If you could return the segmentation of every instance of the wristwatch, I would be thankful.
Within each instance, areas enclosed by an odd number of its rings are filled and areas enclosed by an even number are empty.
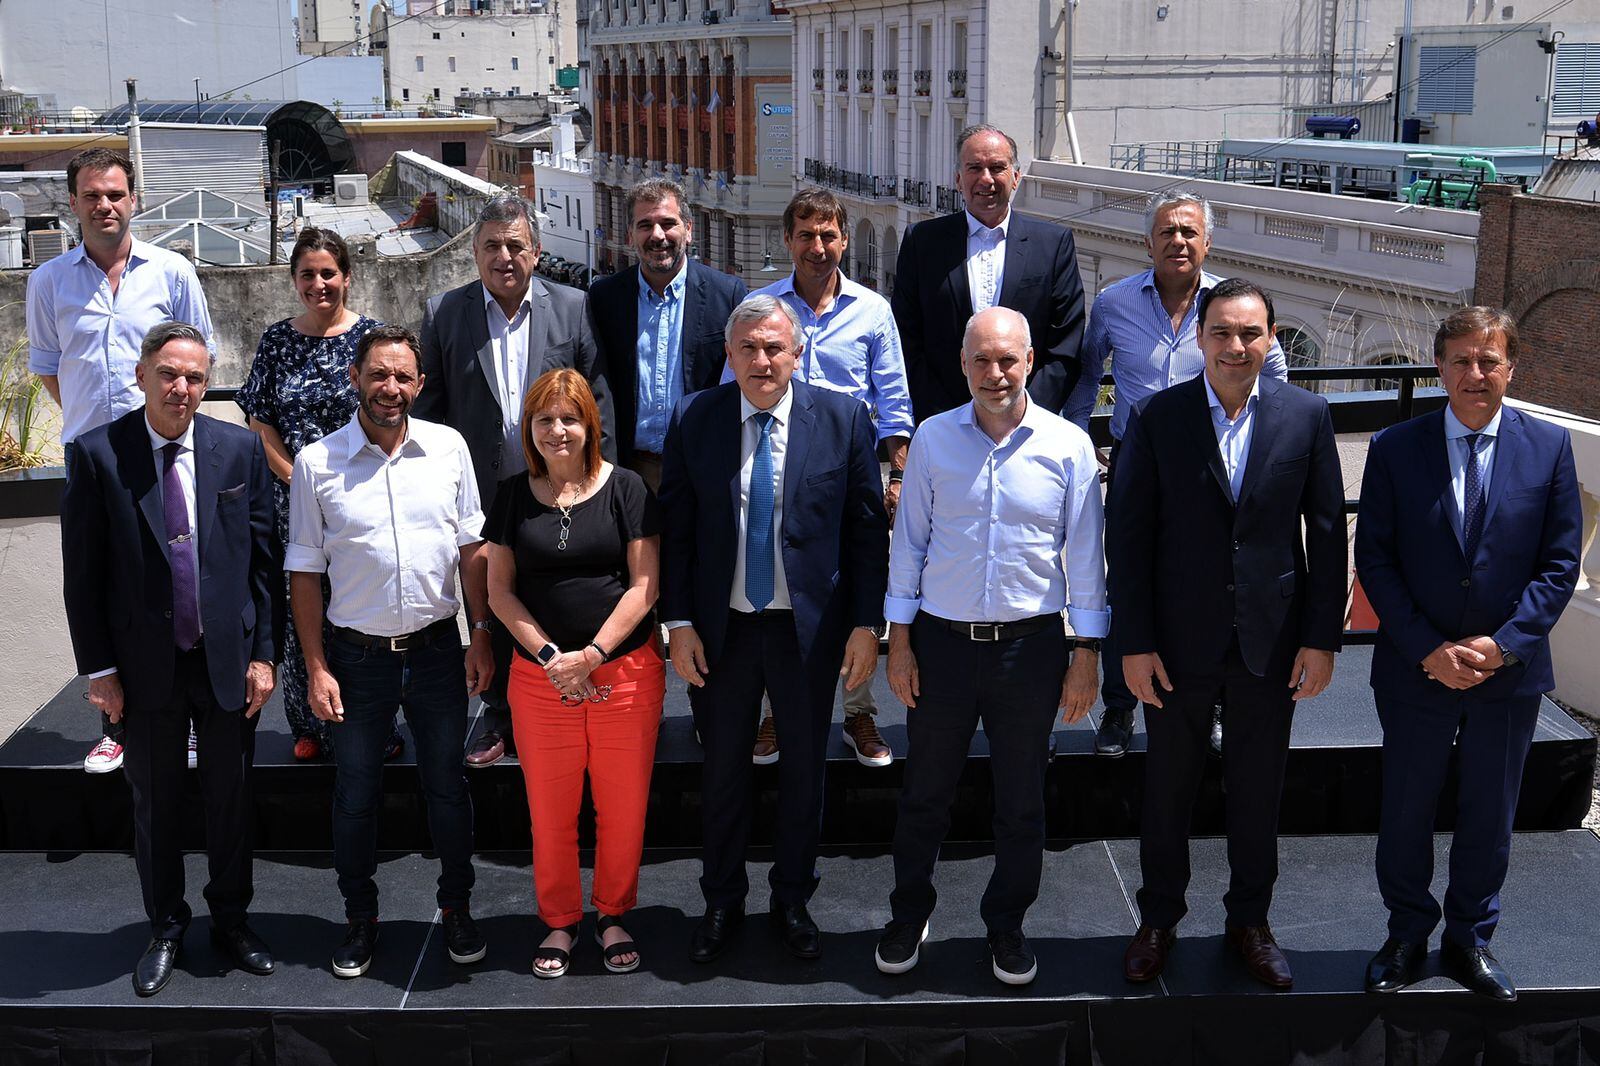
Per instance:
[[[535,659],[540,666],[547,666],[560,652],[559,648],[552,643],[547,642],[535,654]]]
[[[1505,665],[1510,666],[1515,666],[1520,665],[1520,660],[1516,654],[1504,645],[1497,641],[1496,644],[1502,656]]]
[[[475,632],[482,631],[486,632],[491,631],[492,627],[490,621],[486,619],[482,619],[472,623],[470,627],[471,631]]]
[[[1073,647],[1076,649],[1081,649],[1093,652],[1097,655],[1101,653],[1102,639],[1098,638],[1084,638],[1080,637],[1073,640]]]

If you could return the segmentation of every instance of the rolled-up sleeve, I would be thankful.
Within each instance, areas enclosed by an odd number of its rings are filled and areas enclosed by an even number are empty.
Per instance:
[[[315,476],[307,460],[307,452],[303,450],[296,458],[290,484],[290,504],[289,543],[285,546],[284,569],[289,572],[327,573],[328,561],[324,546],[324,521],[316,491]]]
[[[485,520],[477,488],[476,478],[470,455],[464,441],[458,440],[456,452],[460,462],[460,476],[458,481],[457,512],[460,518],[457,546],[462,547],[481,541]]]
[[[921,580],[930,539],[933,497],[931,469],[924,435],[913,436],[909,449],[890,552],[888,583],[884,612],[887,622],[911,624],[921,607]]]
[[[1107,636],[1110,616],[1107,606],[1104,556],[1104,514],[1099,485],[1099,469],[1087,437],[1083,437],[1083,445],[1072,458],[1072,485],[1063,500],[1063,516],[1065,563],[1069,595],[1068,620],[1076,634],[1090,639]]]
[[[62,354],[55,321],[55,293],[48,277],[41,277],[41,271],[35,271],[27,284],[25,317],[29,349],[29,371],[39,375],[54,375],[58,373]]]

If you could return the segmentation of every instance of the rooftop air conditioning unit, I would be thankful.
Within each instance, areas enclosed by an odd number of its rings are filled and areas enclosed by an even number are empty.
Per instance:
[[[65,253],[69,247],[69,235],[61,229],[42,229],[29,232],[27,237],[29,257],[36,266]]]
[[[368,179],[364,174],[335,175],[334,182],[335,203],[339,206],[365,205],[369,202]]]

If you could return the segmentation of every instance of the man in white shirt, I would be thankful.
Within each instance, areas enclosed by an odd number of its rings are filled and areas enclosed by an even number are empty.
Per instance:
[[[424,383],[419,340],[403,327],[383,326],[363,336],[350,376],[361,397],[357,416],[347,426],[300,451],[291,482],[290,542],[283,563],[291,575],[291,604],[307,664],[311,710],[335,726],[334,859],[350,929],[332,957],[335,975],[354,978],[367,970],[378,933],[378,889],[373,879],[384,747],[393,729],[396,705],[403,707],[413,735],[431,834],[442,865],[437,894],[449,957],[463,965],[483,959],[487,948],[467,909],[473,881],[471,804],[460,756],[465,739],[467,700],[487,687],[494,668],[488,629],[486,556],[481,552],[483,517],[471,460],[459,432],[408,415]],[[473,636],[465,655],[459,639],[455,576],[459,570]],[[322,574],[332,586],[327,613],[333,640],[323,645]]]
[[[204,295],[192,265],[180,255],[133,239],[129,223],[138,206],[132,190],[134,171],[127,157],[102,147],[82,152],[67,164],[69,203],[79,223],[80,245],[37,268],[28,279],[26,302],[29,367],[62,410],[62,442],[70,471],[79,435],[139,408],[145,400],[134,378],[142,342],[151,329],[167,320],[197,326],[214,357],[215,347]],[[122,728],[103,717],[103,736],[84,760],[90,773],[114,772],[123,763]]]

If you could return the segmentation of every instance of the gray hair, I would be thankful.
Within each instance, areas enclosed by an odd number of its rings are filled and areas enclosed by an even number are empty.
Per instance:
[[[141,343],[139,360],[142,362],[150,359],[172,341],[183,340],[194,342],[207,349],[210,361],[214,362],[214,356],[210,356],[205,334],[197,327],[188,323],[171,320],[167,320],[159,323],[147,333]]]
[[[628,190],[625,199],[625,210],[631,228],[636,203],[657,204],[663,202],[669,197],[673,198],[681,212],[687,209],[686,195],[682,185],[666,177],[653,177],[637,183]]]
[[[1000,127],[985,122],[968,126],[960,130],[957,135],[955,148],[958,167],[965,144],[972,138],[981,134],[993,134],[1002,137],[1009,147],[1012,169],[1019,169],[1019,151],[1016,141]]]
[[[1025,348],[1032,348],[1031,331],[1027,318],[1015,309],[999,306],[995,306],[970,316],[963,332],[961,351],[966,353],[971,351],[971,338],[979,319],[989,315],[1009,316],[1021,330]]]
[[[725,336],[730,336],[736,327],[761,323],[776,313],[781,313],[788,323],[791,331],[791,347],[798,351],[802,343],[803,330],[798,315],[787,302],[774,296],[765,294],[755,294],[746,297],[731,313],[725,326]]]
[[[1174,205],[1190,203],[1197,205],[1202,212],[1206,239],[1210,240],[1212,235],[1214,220],[1213,210],[1209,202],[1197,193],[1179,190],[1152,194],[1146,206],[1144,219],[1146,237],[1152,236],[1157,219],[1161,211]]]
[[[540,230],[535,204],[520,195],[509,193],[504,193],[492,197],[483,205],[473,226],[472,241],[475,246],[484,226],[493,223],[513,223],[519,218],[527,220],[534,250],[540,248]]]

